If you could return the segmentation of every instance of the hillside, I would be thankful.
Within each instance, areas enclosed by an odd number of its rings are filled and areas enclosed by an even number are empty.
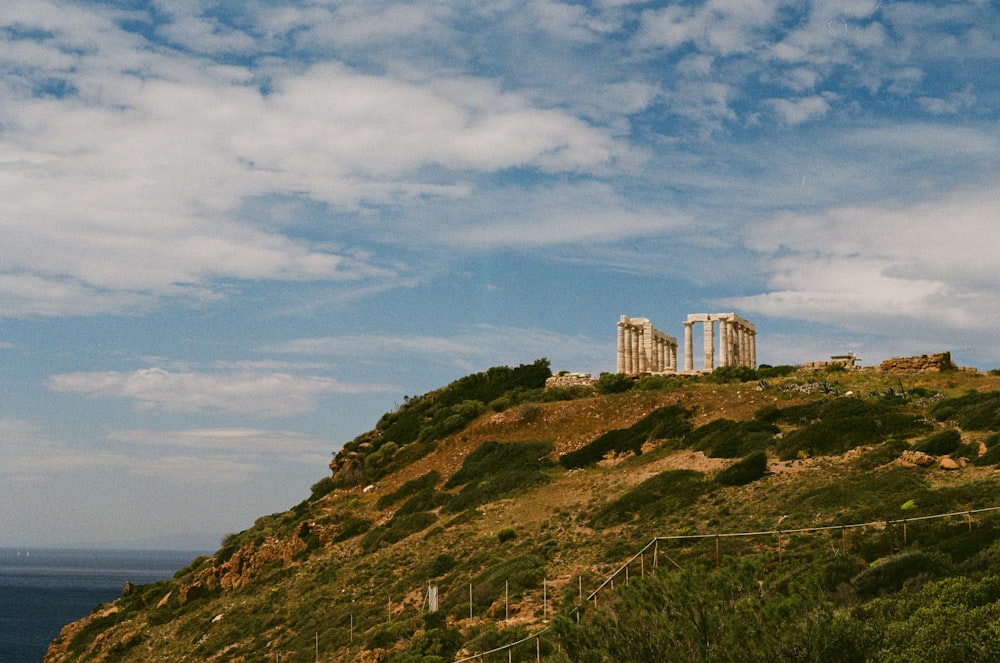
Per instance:
[[[526,638],[526,642],[483,660],[558,661],[927,661],[988,660],[1000,647],[1000,511],[986,510],[1000,504],[1000,376],[967,372],[892,375],[872,372],[723,369],[702,378],[650,377],[634,382],[603,375],[596,388],[542,389],[549,365],[542,359],[533,364],[489,369],[407,402],[335,455],[329,476],[313,486],[311,497],[287,512],[261,517],[252,528],[229,537],[214,555],[196,559],[167,582],[125,588],[122,598],[63,630],[46,655],[46,663],[90,661],[454,661]],[[430,588],[437,588],[438,610],[432,608]]]

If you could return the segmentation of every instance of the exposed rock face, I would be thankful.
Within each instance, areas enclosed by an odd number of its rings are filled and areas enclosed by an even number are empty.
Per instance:
[[[957,370],[951,359],[950,351],[937,354],[898,358],[894,358],[883,361],[880,365],[879,370],[886,373],[905,373],[920,372],[924,373]]]
[[[335,482],[341,485],[358,485],[363,482],[364,455],[355,450],[339,455],[333,459],[329,465],[332,473],[332,477]]]
[[[941,469],[948,470],[957,470],[961,468],[960,464],[953,459],[949,457],[945,456],[938,459],[938,465]]]
[[[935,463],[935,458],[921,451],[906,450],[897,458],[897,463],[905,467],[929,466]]]
[[[246,546],[234,552],[228,560],[206,572],[202,573],[198,583],[204,589],[220,588],[224,590],[235,589],[247,583],[268,566],[276,563],[287,564],[291,563],[295,555],[306,546],[301,537],[296,536],[287,539],[269,538],[258,546]]]

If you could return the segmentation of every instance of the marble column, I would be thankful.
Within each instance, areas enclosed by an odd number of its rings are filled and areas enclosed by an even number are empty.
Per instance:
[[[625,372],[625,316],[622,316],[622,320],[619,321],[617,328],[617,347],[616,368],[616,372],[620,374]]]
[[[625,356],[624,369],[625,374],[633,374],[633,354],[634,332],[633,328],[629,327],[626,327],[625,332],[625,341],[624,352]]]
[[[714,322],[709,318],[703,323],[704,333],[704,340],[703,344],[704,356],[704,369],[706,372],[714,370]]]
[[[688,322],[684,322],[685,360],[684,371],[694,371],[693,348],[693,322]]]

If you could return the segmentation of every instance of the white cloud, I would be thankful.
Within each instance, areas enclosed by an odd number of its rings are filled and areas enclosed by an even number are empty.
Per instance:
[[[786,124],[795,125],[821,118],[829,111],[829,104],[825,98],[819,95],[813,95],[806,97],[791,100],[785,99],[770,99],[765,102],[779,115]]]
[[[823,214],[791,213],[749,227],[744,234],[748,247],[766,256],[759,264],[768,275],[768,292],[729,300],[743,309],[773,316],[832,322],[848,327],[872,329],[871,325],[919,324],[932,328],[966,331],[991,329],[1000,324],[1000,258],[993,249],[1000,239],[996,218],[1000,189],[991,186],[957,190],[932,201],[906,204],[876,204],[835,208]]]
[[[28,3],[17,2],[0,12],[0,23],[48,31],[46,39],[7,37],[2,56],[0,112],[0,226],[6,240],[0,248],[0,315],[81,314],[152,306],[166,296],[202,300],[226,295],[220,280],[307,280],[397,282],[400,275],[346,248],[297,239],[252,227],[237,216],[245,200],[276,194],[293,194],[344,209],[423,196],[454,198],[469,195],[471,176],[520,166],[555,173],[583,173],[604,167],[627,153],[609,131],[591,125],[562,110],[537,106],[530,98],[480,78],[415,75],[415,80],[388,74],[368,74],[334,62],[298,69],[277,66],[259,71],[216,64],[179,52],[153,48],[118,28],[112,12],[86,11],[39,2],[39,12],[27,12]],[[188,3],[166,27],[177,41],[230,51],[244,49],[243,37],[198,14],[201,5]],[[32,86],[57,78],[72,92],[65,96],[38,96]],[[648,87],[623,84],[631,107],[649,102]],[[434,178],[423,175],[426,168],[438,169]],[[74,25],[65,20],[78,15],[85,19]],[[266,95],[256,85],[267,78]]]
[[[780,2],[764,0],[710,0],[699,6],[685,6],[673,5],[660,9],[646,10],[642,15],[642,24],[635,40],[637,45],[643,48],[663,48],[674,50],[690,42],[695,44],[700,50],[726,56],[753,51],[762,37],[762,31],[773,25]]]
[[[249,371],[236,371],[209,373],[171,372],[161,368],[151,368],[128,372],[85,372],[53,375],[46,384],[54,391],[75,393],[98,397],[114,396],[131,399],[142,409],[157,409],[170,412],[214,412],[265,417],[283,417],[314,411],[317,397],[330,394],[368,393],[392,390],[388,386],[352,384],[326,377],[312,376],[298,376],[288,373]]]

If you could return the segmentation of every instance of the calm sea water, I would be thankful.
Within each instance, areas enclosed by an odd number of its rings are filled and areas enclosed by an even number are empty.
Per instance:
[[[88,615],[97,605],[110,602],[119,597],[126,582],[145,584],[169,578],[201,553],[168,551],[20,550],[0,549],[0,663],[40,663],[49,643],[57,636],[63,625]]]

